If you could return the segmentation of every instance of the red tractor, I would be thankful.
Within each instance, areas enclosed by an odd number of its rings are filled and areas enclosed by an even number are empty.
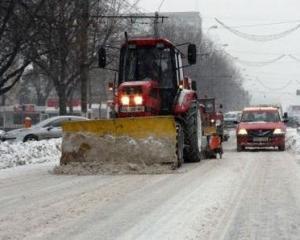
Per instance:
[[[206,147],[204,144],[201,114],[203,110],[200,106],[196,90],[196,83],[184,75],[184,67],[195,64],[197,58],[196,45],[188,44],[187,58],[186,65],[183,65],[184,54],[173,44],[168,39],[156,37],[125,39],[126,40],[120,49],[118,77],[110,86],[113,92],[112,115],[113,119],[81,122],[67,124],[63,127],[64,133],[62,151],[61,165],[74,163],[86,166],[90,163],[92,167],[104,168],[114,165],[113,169],[128,168],[132,169],[151,168],[158,165],[164,166],[171,163],[172,169],[179,167],[184,161],[193,162],[199,161],[203,158]],[[98,53],[100,68],[106,68],[106,48],[102,47]]]
[[[120,51],[119,72],[118,80],[113,84],[114,92],[114,103],[113,116],[120,118],[154,116],[174,116],[179,134],[179,139],[185,139],[180,142],[177,150],[179,155],[183,155],[185,160],[195,162],[201,160],[202,146],[202,136],[201,115],[199,105],[197,101],[196,83],[184,76],[182,60],[183,54],[178,50],[176,46],[166,39],[162,38],[135,38],[126,41],[122,46]],[[187,57],[189,65],[195,64],[197,56],[196,51],[196,46],[189,43]],[[106,65],[106,50],[102,47],[99,51],[99,66],[104,69]]]

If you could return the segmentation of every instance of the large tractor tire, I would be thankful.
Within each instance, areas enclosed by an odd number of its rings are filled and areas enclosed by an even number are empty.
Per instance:
[[[202,149],[202,125],[200,113],[196,103],[192,103],[185,117],[184,136],[185,144],[186,146],[184,150],[184,160],[188,162],[198,162],[203,158]]]

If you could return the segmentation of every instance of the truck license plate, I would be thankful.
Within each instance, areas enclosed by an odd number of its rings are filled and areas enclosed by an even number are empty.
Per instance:
[[[255,142],[267,142],[268,140],[268,138],[266,137],[254,137],[253,140]]]

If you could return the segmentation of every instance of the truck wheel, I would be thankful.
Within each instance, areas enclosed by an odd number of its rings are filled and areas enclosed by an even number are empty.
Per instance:
[[[278,146],[278,150],[281,151],[285,151],[285,144]]]
[[[183,153],[184,149],[184,134],[183,129],[180,123],[176,123],[177,138],[176,147],[177,164],[178,165],[174,167],[176,168],[180,168],[184,161]]]
[[[240,152],[245,150],[245,147],[238,144],[237,145],[237,152]]]
[[[34,135],[28,135],[24,137],[23,142],[32,141],[38,141],[38,137]]]
[[[190,162],[199,162],[202,158],[202,124],[201,119],[200,112],[196,104],[197,103],[192,103],[185,117],[184,137],[185,143],[187,146],[184,151],[184,160]]]

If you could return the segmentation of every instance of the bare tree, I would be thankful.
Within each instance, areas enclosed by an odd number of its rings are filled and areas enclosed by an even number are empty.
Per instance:
[[[0,50],[1,48],[0,57],[0,95],[2,95],[10,90],[20,79],[25,69],[30,63],[33,57],[30,50],[30,43],[31,39],[36,33],[35,25],[36,23],[34,15],[38,13],[43,5],[44,0],[18,0],[20,1],[12,0],[0,1]]]
[[[45,106],[47,100],[53,89],[53,83],[49,77],[43,73],[39,67],[37,65],[33,64],[31,69],[25,71],[25,72],[22,77],[21,84],[21,88],[19,92],[19,96],[23,98],[24,100],[26,96],[28,99],[28,103],[34,103],[38,105],[39,106]]]
[[[86,104],[86,94],[87,72],[95,62],[97,49],[100,45],[104,45],[114,34],[116,25],[112,22],[105,21],[99,17],[112,11],[118,11],[120,7],[119,1],[114,0],[102,2],[92,0],[88,1],[89,5],[85,1],[79,0],[74,1],[70,0],[61,1],[57,0],[45,0],[45,4],[41,13],[38,17],[39,21],[39,34],[37,38],[37,43],[34,49],[36,55],[44,51],[44,54],[35,59],[34,63],[39,66],[42,71],[46,75],[52,80],[59,99],[60,114],[66,114],[67,100],[72,97],[75,89],[81,88],[83,97],[84,104]],[[95,16],[87,19],[88,15]],[[79,79],[82,79],[81,85]]]
[[[196,65],[186,69],[186,71],[192,78],[192,79],[197,81],[199,97],[211,97],[216,98],[217,103],[222,103],[226,110],[235,109],[239,109],[249,104],[250,98],[249,94],[243,88],[242,82],[243,78],[241,73],[224,51],[216,48],[211,40],[202,35],[201,27],[197,28],[193,25],[181,19],[171,18],[162,26],[161,31],[162,36],[167,37],[175,43],[191,42],[194,43],[198,46],[198,60]]]

